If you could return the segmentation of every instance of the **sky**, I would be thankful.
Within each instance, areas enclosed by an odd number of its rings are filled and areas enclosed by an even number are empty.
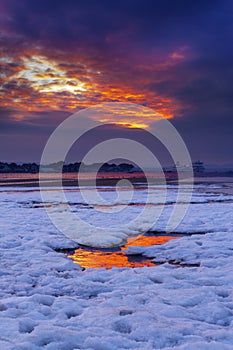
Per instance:
[[[0,161],[13,161],[20,162],[39,161],[48,137],[59,124],[73,113],[87,107],[106,102],[129,102],[149,107],[166,118],[175,126],[187,145],[193,160],[200,159],[209,164],[233,164],[232,154],[233,108],[233,2],[229,0],[218,1],[164,0],[65,0],[39,0],[0,0],[0,11]],[[139,127],[152,131],[154,121],[152,116],[135,116],[133,120],[123,116],[116,117],[114,121],[118,133],[120,127],[124,135],[135,133],[139,135]],[[146,135],[143,141],[148,142]]]

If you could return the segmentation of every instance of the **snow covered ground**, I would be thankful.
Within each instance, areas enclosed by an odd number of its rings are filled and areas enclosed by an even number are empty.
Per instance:
[[[50,221],[42,205],[39,192],[32,188],[0,188],[0,254],[1,258],[0,275],[0,350],[70,350],[79,349],[98,350],[137,349],[218,350],[233,349],[233,220],[232,216],[233,204],[233,196],[216,193],[201,193],[197,191],[201,186],[211,190],[211,185],[196,186],[191,205],[184,219],[177,229],[178,232],[206,232],[205,235],[196,234],[171,241],[161,246],[145,247],[130,247],[126,254],[142,253],[163,265],[154,267],[110,269],[88,269],[84,271],[64,255],[54,250],[58,248],[75,248],[77,244],[66,237],[56,229]],[[101,216],[96,215],[95,209],[102,204],[94,203],[87,207],[75,190],[69,188],[67,195],[74,211],[86,220],[97,220],[101,226]],[[164,230],[175,196],[176,186],[170,186],[166,205],[154,229]],[[145,200],[144,189],[136,191],[132,204],[122,216],[122,220],[127,220],[129,216],[137,214]],[[105,190],[103,196],[111,202],[106,206],[108,224],[115,228],[117,223],[111,210],[115,194],[111,189]],[[47,206],[62,210],[63,204],[56,201],[56,190],[53,199]],[[161,190],[158,186],[155,205],[160,206],[159,194]],[[118,208],[125,203],[115,201],[114,207]],[[194,263],[197,267],[188,267]]]

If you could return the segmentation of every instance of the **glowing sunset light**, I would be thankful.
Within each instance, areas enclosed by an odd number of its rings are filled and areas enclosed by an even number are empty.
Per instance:
[[[25,79],[29,81],[31,86],[36,90],[40,92],[69,92],[73,94],[79,94],[81,90],[86,92],[85,83],[81,82],[74,78],[68,78],[65,71],[58,67],[58,66],[54,61],[50,61],[44,57],[40,56],[33,56],[30,58],[22,58],[25,68],[18,73],[17,72],[16,78],[21,78]]]
[[[147,124],[143,123],[131,122],[127,122],[121,121],[119,122],[115,122],[116,125],[120,125],[130,128],[147,128],[150,126]]]
[[[129,128],[145,128],[145,129],[149,128],[150,124],[151,123],[157,120],[160,120],[163,116],[159,113],[149,109],[142,106],[139,106],[135,104],[127,104],[123,103],[114,105],[116,104],[107,103],[102,105],[102,104],[94,106],[93,109],[95,111],[93,119],[97,120],[103,123],[112,123],[116,125],[120,125]]]
[[[98,104],[111,102],[132,103],[151,108],[162,117],[169,119],[191,146],[194,158],[200,158],[206,162],[210,156],[212,164],[221,163],[231,164],[232,139],[230,134],[232,117],[231,89],[232,81],[232,38],[232,1],[210,2],[195,1],[191,5],[186,2],[171,2],[137,1],[133,7],[129,5],[130,1],[104,2],[66,1],[57,0],[55,5],[43,0],[38,1],[22,0],[19,7],[17,0],[2,0],[1,10],[0,59],[0,85],[1,117],[4,143],[2,150],[9,149],[7,159],[15,160],[14,150],[7,146],[11,135],[12,143],[22,144],[19,140],[23,134],[30,144],[31,132],[38,135],[33,158],[39,159],[43,142],[52,130],[70,114]],[[96,120],[108,123],[115,123],[126,128],[143,128],[152,129],[157,119],[157,115],[136,114],[130,116],[124,111],[118,111],[112,119],[106,114]],[[218,135],[218,146],[212,133],[205,134],[211,127]],[[22,145],[22,154],[17,157],[20,162],[24,156],[24,150]],[[42,132],[37,132],[39,124]],[[28,147],[28,153],[34,152]],[[199,152],[206,153],[206,157]]]
[[[127,244],[121,247],[121,250],[116,252],[106,252],[99,250],[95,250],[93,251],[82,248],[77,249],[74,254],[67,256],[72,259],[78,264],[85,268],[105,268],[109,269],[113,267],[133,267],[152,266],[156,265],[149,259],[145,257],[142,258],[141,261],[136,261],[125,254],[124,251],[128,249],[131,246],[146,246],[159,245],[168,242],[173,239],[177,239],[177,236],[141,236],[137,239],[129,239]]]
[[[61,51],[53,53],[47,51],[42,54],[39,46],[31,50],[24,50],[12,58],[4,52],[0,64],[8,73],[0,76],[0,86],[2,89],[2,105],[6,108],[10,108],[13,104],[14,110],[21,111],[19,120],[27,119],[27,111],[34,112],[60,110],[70,112],[98,104],[104,102],[112,101],[138,104],[150,107],[156,111],[154,115],[149,116],[148,113],[142,116],[136,114],[128,115],[123,111],[117,111],[118,116],[115,117],[115,122],[130,128],[146,127],[157,118],[156,114],[157,112],[161,115],[166,118],[172,118],[181,107],[177,101],[148,90],[142,87],[150,83],[148,76],[139,74],[132,85],[131,80],[135,72],[129,72],[128,76],[122,77],[124,73],[123,68],[117,68],[116,73],[116,79],[110,83],[109,78],[109,71],[110,67],[105,66],[101,61],[98,65],[89,58],[85,60],[82,56],[78,55],[70,56],[69,62]],[[138,69],[150,72],[152,68],[148,65],[144,64],[142,67],[139,63]],[[158,63],[153,66],[156,72],[168,66],[165,62],[163,67]],[[104,122],[109,122],[109,118],[105,118]]]
[[[232,276],[233,254],[233,97],[233,0],[179,0],[0,0],[0,251],[1,257],[0,350],[76,350],[144,350],[156,349],[167,350],[233,350],[233,280]]]

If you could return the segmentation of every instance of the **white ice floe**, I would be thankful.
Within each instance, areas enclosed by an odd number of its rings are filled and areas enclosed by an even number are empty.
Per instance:
[[[34,189],[25,191],[23,196],[20,201],[20,206],[39,208],[44,206],[56,227],[68,237],[78,243],[96,247],[110,247],[126,243],[127,237],[135,237],[148,230],[166,230],[170,218],[172,217],[177,197],[177,187],[173,185],[168,186],[167,197],[165,187],[156,185],[150,192],[148,197],[147,190],[142,188],[133,192],[133,194],[125,188],[119,191],[117,195],[115,190],[108,188],[100,189],[98,196],[91,196],[92,189],[87,187],[83,189],[84,194],[86,190],[88,202],[83,197],[81,192],[73,189],[68,189],[63,196],[57,189],[46,190],[46,202],[42,203],[39,192]],[[207,230],[203,225],[206,208],[204,203],[213,203],[213,205],[219,203],[233,200],[233,196],[228,196],[221,194],[214,194],[210,193],[206,194],[195,192],[192,199],[192,208],[190,212],[192,213],[190,220],[185,220],[175,229],[184,232],[197,232],[197,225],[201,225],[203,230]],[[179,204],[175,207],[181,218],[186,213],[189,185],[183,185]],[[8,190],[8,201],[14,202],[18,196],[18,192]],[[193,211],[200,211],[199,220],[193,215]],[[197,188],[202,189],[203,186],[198,185]],[[215,220],[211,222],[214,225]]]
[[[88,269],[84,271],[64,254],[56,252],[55,249],[75,248],[76,244],[54,228],[40,202],[39,191],[23,191],[9,188],[0,192],[0,254],[1,258],[0,275],[0,350],[73,350],[77,349],[96,350],[138,349],[217,350],[232,350],[233,338],[233,240],[232,197],[228,196],[195,192],[188,212],[177,230],[181,232],[206,232],[205,235],[196,234],[171,241],[161,246],[129,248],[127,254],[141,253],[164,265],[154,267],[110,269]],[[101,226],[101,214],[96,215],[97,203],[85,208],[79,194],[72,190],[68,194],[73,210],[91,222],[96,219]],[[154,229],[163,230],[174,200],[176,188],[174,186],[168,190],[167,203]],[[121,219],[127,221],[127,216],[135,215],[141,206],[131,205]],[[135,193],[135,203],[142,204],[145,197],[144,191],[140,190]],[[117,227],[114,217],[110,212],[107,217],[109,227]],[[56,191],[50,205],[63,209],[62,203],[56,203]],[[115,194],[108,189],[105,193],[106,198],[113,199]],[[121,232],[123,236],[131,232]]]

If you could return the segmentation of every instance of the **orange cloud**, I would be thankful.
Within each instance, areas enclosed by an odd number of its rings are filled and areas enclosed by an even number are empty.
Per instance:
[[[131,127],[147,127],[151,121],[156,120],[156,115],[160,114],[167,118],[171,118],[183,108],[175,99],[168,99],[152,90],[148,87],[152,80],[159,81],[166,78],[166,68],[176,64],[176,59],[180,60],[183,50],[175,52],[161,64],[161,60],[152,64],[136,64],[131,67],[129,62],[115,61],[86,57],[74,53],[67,58],[64,52],[48,51],[42,54],[40,48],[24,49],[11,55],[3,51],[0,61],[1,73],[0,77],[1,107],[20,111],[21,117],[29,111],[40,111],[61,110],[70,112],[105,102],[129,102],[153,108],[156,112],[152,116],[136,113],[132,115],[118,113],[116,123]],[[104,121],[108,121],[107,115]]]

